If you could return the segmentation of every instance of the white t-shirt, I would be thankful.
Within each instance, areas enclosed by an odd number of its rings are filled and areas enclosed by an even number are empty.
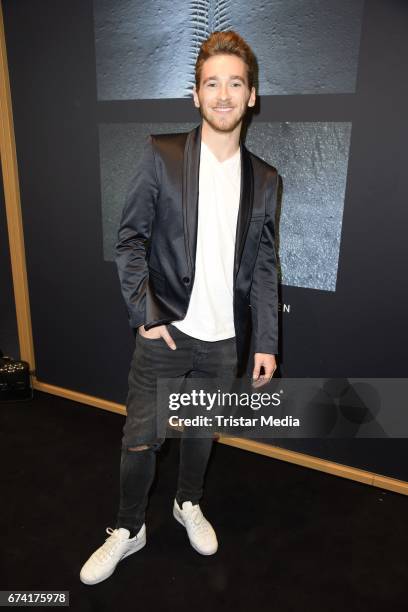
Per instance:
[[[195,277],[188,309],[185,318],[181,321],[174,321],[173,325],[192,337],[207,341],[217,341],[235,336],[233,309],[233,275],[236,227],[239,206],[241,177],[241,161],[240,148],[227,160],[220,162],[205,143],[201,140],[199,183],[198,218]]]

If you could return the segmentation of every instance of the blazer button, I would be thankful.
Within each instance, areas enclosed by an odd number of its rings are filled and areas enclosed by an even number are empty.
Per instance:
[[[182,279],[184,284],[188,285],[190,282],[190,278],[188,277],[183,277],[183,279]]]

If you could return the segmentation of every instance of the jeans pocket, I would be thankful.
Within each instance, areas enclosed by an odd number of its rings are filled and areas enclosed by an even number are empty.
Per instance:
[[[154,342],[158,342],[163,340],[163,337],[161,336],[158,338],[150,338],[142,336],[138,331],[137,336],[137,337],[142,339],[144,341],[149,342],[147,343]]]

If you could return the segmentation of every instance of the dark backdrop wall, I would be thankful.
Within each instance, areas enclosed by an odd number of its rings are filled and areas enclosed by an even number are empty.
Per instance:
[[[175,3],[166,1],[60,0],[3,0],[20,178],[37,375],[41,381],[124,403],[134,339],[128,324],[113,260],[113,245],[124,194],[146,133],[185,130],[200,121],[191,101],[192,58],[201,39],[217,27],[233,27],[247,37],[260,62],[259,104],[246,138],[248,147],[278,168],[284,183],[280,228],[282,375],[296,377],[406,377],[407,289],[403,267],[408,254],[406,197],[403,188],[406,165],[408,87],[406,78],[408,6],[403,0],[312,0],[254,3],[248,15],[247,3],[208,2],[199,20],[193,18],[196,2]],[[408,480],[405,440],[280,440],[282,446]]]
[[[19,360],[20,354],[16,315],[11,266],[6,213],[5,208],[3,182],[2,179],[2,170],[0,166],[0,348],[4,355],[10,356]]]

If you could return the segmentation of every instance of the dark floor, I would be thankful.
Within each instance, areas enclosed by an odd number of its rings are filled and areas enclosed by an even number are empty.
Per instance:
[[[324,609],[328,611],[407,611],[408,563],[407,497],[222,445],[215,445],[207,476],[206,491],[201,505],[216,529],[220,545],[217,554],[211,557],[201,556],[190,547],[184,529],[172,518],[172,505],[177,473],[178,440],[167,440],[160,453],[158,475],[152,491],[147,524],[148,543],[144,549],[121,562],[110,579],[95,586],[85,586],[79,580],[79,569],[94,549],[104,542],[106,526],[113,526],[117,507],[121,431],[125,417],[35,391],[33,402],[0,403],[2,485],[1,590],[70,590],[70,609],[102,611],[127,610],[268,610],[280,612]]]

